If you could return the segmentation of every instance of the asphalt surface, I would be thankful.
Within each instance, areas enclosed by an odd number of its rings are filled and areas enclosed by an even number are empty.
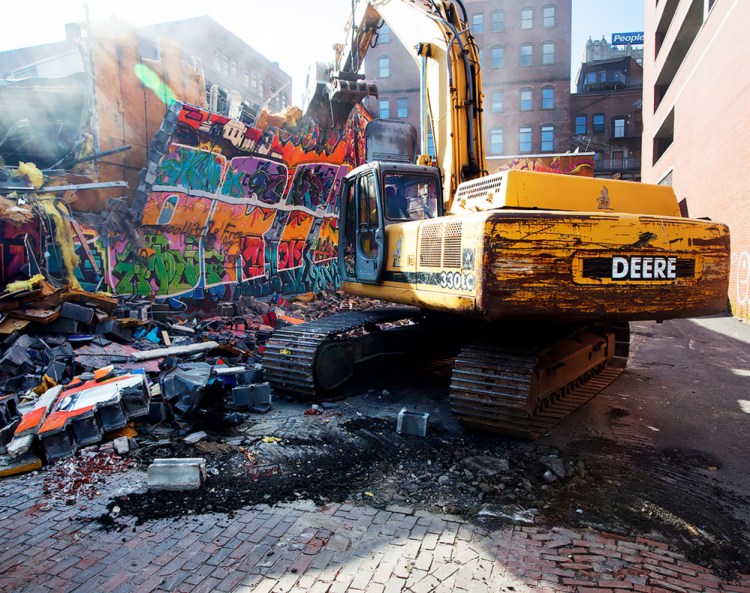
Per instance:
[[[661,449],[673,448],[699,450],[719,459],[722,467],[711,476],[724,485],[746,495],[750,494],[750,363],[750,324],[729,316],[714,316],[696,319],[667,321],[660,324],[649,322],[631,324],[631,355],[626,372],[604,392],[561,424],[547,440],[560,446],[586,434],[618,438],[618,427],[610,422],[607,411],[614,408],[627,410],[628,437],[644,440]]]

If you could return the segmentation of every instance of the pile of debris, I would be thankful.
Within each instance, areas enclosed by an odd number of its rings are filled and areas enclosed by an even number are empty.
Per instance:
[[[244,296],[236,302],[219,303],[213,317],[180,318],[169,302],[159,303],[139,297],[92,293],[67,286],[55,289],[42,275],[8,285],[0,295],[0,455],[0,477],[37,469],[43,463],[71,457],[80,449],[111,439],[126,426],[172,422],[179,428],[220,428],[244,423],[248,413],[268,413],[272,405],[270,386],[263,382],[262,356],[266,342],[278,328],[345,310],[377,307],[379,302],[349,297],[338,291],[327,295],[304,294],[287,300],[278,295],[262,300]]]

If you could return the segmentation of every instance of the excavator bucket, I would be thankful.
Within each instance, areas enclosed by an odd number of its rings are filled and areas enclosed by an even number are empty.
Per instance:
[[[315,121],[324,129],[334,128],[339,130],[343,128],[354,106],[368,96],[378,96],[376,85],[364,81],[362,75],[344,72],[334,71],[325,64],[317,62],[308,70],[307,85],[307,90],[304,102],[303,112],[306,117]]]

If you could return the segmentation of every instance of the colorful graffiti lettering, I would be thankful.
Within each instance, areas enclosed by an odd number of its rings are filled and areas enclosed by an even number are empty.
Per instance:
[[[316,210],[320,207],[328,204],[340,167],[322,164],[307,164],[298,166],[292,182],[287,201],[287,205],[301,206],[309,210]]]
[[[30,270],[31,274],[22,274],[23,270],[36,259],[39,260],[39,236],[36,224],[28,224],[21,227],[17,227],[9,223],[0,222],[0,236],[2,240],[0,244],[0,280],[3,285],[15,280],[33,275],[37,270]]]
[[[200,257],[200,238],[189,235],[166,233],[146,233],[142,238],[144,245],[135,251],[132,242],[122,237],[120,242],[110,241],[110,256],[115,263],[111,270],[110,284],[118,293],[152,294],[156,296],[169,296],[187,293],[196,287],[202,275]]]
[[[89,291],[96,291],[103,285],[106,269],[106,248],[101,239],[98,231],[92,228],[80,226],[81,236],[74,234],[74,248],[79,261],[78,266],[74,269],[74,273],[82,288]]]
[[[265,159],[246,157],[240,157],[232,160],[231,165],[233,170],[241,175],[240,181],[244,196],[256,199],[263,204],[274,205],[280,203],[288,180],[288,169],[283,163],[279,163]],[[224,195],[232,195],[227,192],[225,183]]]
[[[263,276],[265,273],[265,242],[262,237],[252,236],[242,237],[242,245],[241,249],[242,255],[242,265],[243,279],[251,279]]]
[[[189,188],[192,193],[202,192],[209,193],[215,193],[221,183],[223,174],[226,167],[226,159],[210,151],[200,150],[182,146],[175,146],[164,159],[159,168],[158,184],[178,188]]]
[[[488,164],[492,173],[511,169],[553,173],[591,177],[594,177],[594,155],[569,154],[571,155],[557,155],[530,157],[510,157],[490,158]]]

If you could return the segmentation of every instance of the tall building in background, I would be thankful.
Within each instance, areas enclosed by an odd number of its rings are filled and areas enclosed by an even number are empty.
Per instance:
[[[582,64],[577,80],[576,93],[571,96],[571,125],[572,131],[571,148],[583,152],[595,152],[594,170],[596,176],[636,180],[640,179],[642,120],[643,69],[631,56],[591,61]]]
[[[745,44],[750,16],[750,3],[746,0],[658,0],[645,3],[645,29],[642,175],[644,181],[671,185],[691,216],[710,218],[730,224],[732,245],[732,270],[730,282],[729,299],[733,314],[750,320],[750,167],[750,145],[746,139],[750,128],[750,62],[737,52]]]
[[[470,24],[480,51],[484,96],[484,129],[485,147],[488,157],[507,155],[564,152],[570,148],[570,64],[572,0],[526,0],[523,4],[513,0],[464,0]],[[405,119],[419,129],[419,71],[413,56],[413,49],[404,47],[385,25],[381,30],[378,43],[365,57],[365,77],[375,81],[379,91],[379,99],[369,98],[365,106],[377,117]]]
[[[258,107],[266,105],[270,111],[279,111],[287,107],[292,96],[292,78],[279,68],[279,63],[271,61],[208,16],[161,23],[140,28],[138,32],[145,57],[157,57],[160,38],[175,43],[180,47],[184,60],[190,63],[196,60],[202,65],[207,87],[215,86],[216,101],[233,101],[239,101],[245,104],[245,112],[248,108],[254,113]],[[220,105],[208,105],[221,112],[227,111]]]
[[[590,36],[586,45],[584,63],[595,61],[629,57],[633,58],[641,67],[643,63],[643,48],[640,46],[637,47],[629,43],[623,46],[610,44],[603,36],[600,40],[592,40]]]

